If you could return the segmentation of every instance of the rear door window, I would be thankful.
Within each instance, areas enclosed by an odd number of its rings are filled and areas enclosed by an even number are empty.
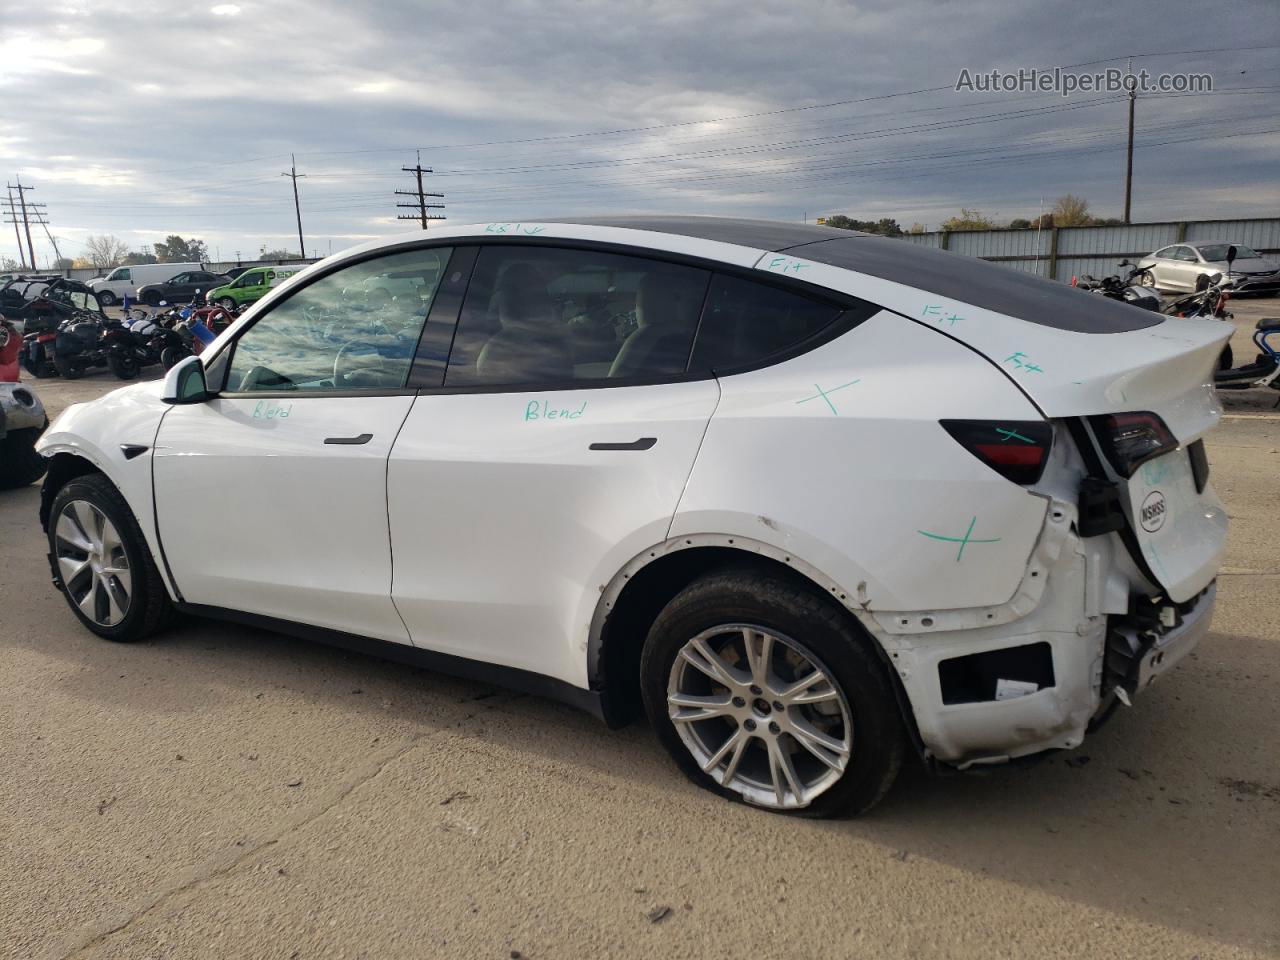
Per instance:
[[[717,372],[758,365],[772,357],[787,353],[820,333],[841,315],[843,307],[742,278],[717,275],[712,282],[694,350],[691,369]]]
[[[594,381],[599,385],[683,376],[710,277],[708,270],[602,251],[502,244],[481,249],[463,305],[446,372],[444,386],[567,386]]]

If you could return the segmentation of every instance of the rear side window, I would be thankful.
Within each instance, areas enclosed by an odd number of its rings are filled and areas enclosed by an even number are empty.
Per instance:
[[[717,275],[712,282],[693,354],[691,369],[719,371],[758,364],[770,357],[787,351],[815,335],[835,321],[842,312],[841,307],[745,279]]]
[[[462,308],[445,376],[445,387],[482,385],[524,387],[567,384],[577,381],[629,381],[683,376],[710,278],[710,271],[637,257],[597,251],[503,244],[481,249]]]

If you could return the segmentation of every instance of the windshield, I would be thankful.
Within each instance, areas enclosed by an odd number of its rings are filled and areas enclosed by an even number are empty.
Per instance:
[[[1215,244],[1203,245],[1197,248],[1204,260],[1208,262],[1225,262],[1227,258],[1227,252],[1228,244]],[[1236,259],[1256,258],[1260,255],[1246,245],[1236,244]]]

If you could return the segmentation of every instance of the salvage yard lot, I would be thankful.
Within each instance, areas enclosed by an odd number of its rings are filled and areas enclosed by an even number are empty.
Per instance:
[[[246,628],[192,619],[152,642],[124,647],[99,640],[78,625],[49,584],[34,486],[0,498],[0,957],[435,957],[744,956],[835,957],[1204,957],[1280,956],[1280,515],[1280,418],[1274,390],[1223,395],[1228,415],[1207,442],[1215,484],[1233,520],[1213,631],[1196,653],[1076,750],[1028,766],[934,779],[911,767],[882,805],[862,820],[820,823],[784,818],[717,801],[683,780],[643,725],[617,732],[559,705]],[[37,382],[50,414],[119,385],[106,373],[74,382]],[[1253,358],[1249,335],[1258,316],[1280,315],[1276,300],[1235,300],[1237,363]]]

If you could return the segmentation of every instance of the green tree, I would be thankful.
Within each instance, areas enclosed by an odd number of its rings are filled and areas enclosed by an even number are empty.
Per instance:
[[[975,209],[962,208],[958,216],[952,217],[942,223],[941,228],[944,232],[953,231],[976,230],[989,230],[995,227],[994,221]]]
[[[206,246],[203,241],[196,239],[187,240],[177,235],[170,235],[163,241],[157,242],[154,247],[158,262],[203,262],[207,260],[208,254]]]
[[[126,265],[153,264],[158,262],[157,258],[154,254],[131,251],[125,258],[124,262]]]
[[[281,260],[296,259],[299,257],[289,250],[282,248],[274,248],[269,250],[264,247],[260,248],[260,259],[265,260]]]
[[[1016,218],[1010,221],[1009,226],[1010,229],[1029,229],[1032,225],[1030,220],[1023,218]]]
[[[883,218],[877,221],[861,221],[842,215],[834,215],[826,218],[825,225],[840,229],[853,230],[886,236],[901,236],[903,231],[895,218]]]
[[[74,260],[66,257],[62,257],[55,260],[52,265],[53,270],[64,271],[70,269],[74,266]]]
[[[1092,222],[1088,209],[1088,202],[1084,198],[1070,194],[1066,194],[1056,199],[1052,213],[1054,222],[1057,226],[1062,227],[1087,225]]]

